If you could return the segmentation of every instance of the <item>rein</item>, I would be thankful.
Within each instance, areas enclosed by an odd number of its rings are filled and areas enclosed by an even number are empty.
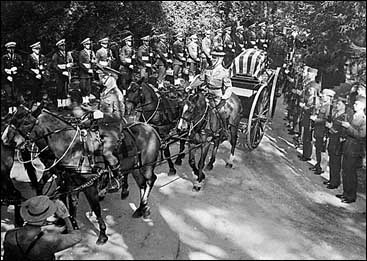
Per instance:
[[[194,125],[190,127],[189,134],[187,135],[190,135],[192,131],[193,131],[195,127],[197,127],[199,123],[204,120],[207,114],[209,106],[207,102],[206,104],[206,107],[204,112],[202,116]]]

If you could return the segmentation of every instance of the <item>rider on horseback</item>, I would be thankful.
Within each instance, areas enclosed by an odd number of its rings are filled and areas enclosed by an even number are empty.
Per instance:
[[[99,81],[104,87],[100,95],[100,100],[99,109],[93,112],[93,119],[103,119],[99,121],[100,124],[99,133],[103,141],[103,156],[105,160],[109,165],[114,177],[118,180],[119,184],[110,184],[107,190],[112,193],[122,187],[121,198],[127,197],[128,191],[127,175],[123,175],[118,157],[113,154],[117,144],[123,140],[122,131],[122,127],[127,123],[124,117],[125,113],[124,97],[117,85],[116,82],[119,72],[109,67],[100,68]]]

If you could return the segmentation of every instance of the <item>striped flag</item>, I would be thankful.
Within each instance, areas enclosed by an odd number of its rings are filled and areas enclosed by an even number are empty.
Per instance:
[[[266,63],[267,52],[263,50],[255,49],[247,49],[244,51],[234,59],[231,69],[231,76],[234,76],[238,74],[246,74],[252,76],[258,77],[265,69]]]

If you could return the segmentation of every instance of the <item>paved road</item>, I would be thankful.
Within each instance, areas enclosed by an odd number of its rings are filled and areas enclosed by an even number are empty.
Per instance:
[[[234,169],[226,169],[224,160],[229,154],[229,144],[225,142],[221,145],[213,171],[207,173],[207,179],[202,192],[192,192],[192,173],[186,161],[182,167],[177,167],[178,175],[167,177],[167,165],[160,166],[156,169],[158,179],[150,197],[152,211],[151,220],[133,219],[131,215],[138,202],[138,191],[133,179],[129,177],[131,194],[127,200],[121,201],[118,193],[109,194],[101,204],[108,228],[109,241],[103,246],[96,246],[96,231],[92,218],[87,218],[88,206],[83,194],[81,197],[78,218],[84,236],[83,241],[71,250],[66,250],[58,254],[58,259],[232,259],[366,259],[366,206],[365,193],[359,193],[357,202],[352,204],[341,203],[334,195],[342,192],[342,187],[332,191],[325,188],[322,182],[324,178],[313,174],[308,168],[310,163],[298,161],[296,150],[291,143],[291,138],[286,132],[283,121],[284,109],[280,101],[275,117],[259,147],[255,151],[237,150]],[[9,220],[11,213],[6,213],[6,208],[2,207],[2,240],[6,230],[12,227]]]

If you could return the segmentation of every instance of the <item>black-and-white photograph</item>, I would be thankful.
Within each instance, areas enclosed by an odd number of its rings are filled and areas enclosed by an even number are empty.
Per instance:
[[[366,260],[366,1],[1,1],[1,173],[0,190],[1,212],[1,260],[304,260]]]

